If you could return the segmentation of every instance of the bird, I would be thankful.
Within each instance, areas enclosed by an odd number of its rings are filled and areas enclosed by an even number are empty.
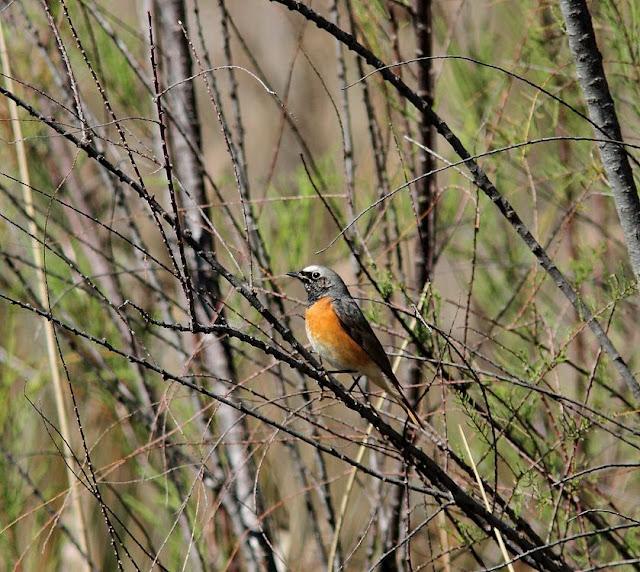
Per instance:
[[[288,276],[298,279],[303,283],[308,299],[305,315],[305,326],[308,339],[314,351],[325,361],[338,370],[334,373],[351,373],[364,375],[374,384],[389,394],[406,412],[413,422],[420,427],[424,427],[403,393],[385,350],[353,297],[341,277],[330,268],[318,265],[310,265],[299,271],[287,272]]]

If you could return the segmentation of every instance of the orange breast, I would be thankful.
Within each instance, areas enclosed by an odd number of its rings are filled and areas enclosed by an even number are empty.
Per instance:
[[[326,297],[319,300],[306,310],[305,317],[307,334],[313,347],[322,357],[339,369],[352,369],[356,371],[361,371],[371,364],[371,360],[368,355],[344,330],[332,306],[331,298]]]

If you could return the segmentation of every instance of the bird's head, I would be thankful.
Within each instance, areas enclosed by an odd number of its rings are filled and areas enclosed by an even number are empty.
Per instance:
[[[349,295],[348,290],[341,277],[335,272],[329,268],[317,265],[311,265],[299,271],[295,272],[288,272],[286,275],[299,279],[303,284],[307,293],[309,305],[324,297],[329,297],[336,298],[345,295]]]

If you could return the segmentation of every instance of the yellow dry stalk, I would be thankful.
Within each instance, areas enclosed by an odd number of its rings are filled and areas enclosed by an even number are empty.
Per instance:
[[[44,246],[40,244],[37,238],[38,229],[35,220],[35,214],[24,141],[16,103],[9,99],[9,110],[24,201],[31,237],[31,246],[37,275],[39,304],[45,311],[49,311],[43,252]],[[68,417],[66,413],[62,383],[58,363],[53,324],[43,317],[49,368],[52,380],[60,432],[63,439],[62,448],[66,451],[71,440]],[[88,533],[79,494],[78,486],[72,466],[75,457],[68,451],[66,470],[72,509],[74,517],[78,543],[82,551],[88,556]],[[1,18],[0,19],[0,58],[5,79],[6,90],[13,91],[13,84],[8,53]],[[90,571],[89,562],[83,558],[77,558],[84,571]]]
[[[458,425],[461,436],[471,465],[477,482],[480,489],[484,504],[487,511],[491,510],[489,502],[481,479],[479,474],[469,446],[462,428],[461,425]],[[497,542],[509,572],[514,572],[513,566],[510,562],[510,559],[502,536],[499,530],[494,527],[493,529],[496,537]]]

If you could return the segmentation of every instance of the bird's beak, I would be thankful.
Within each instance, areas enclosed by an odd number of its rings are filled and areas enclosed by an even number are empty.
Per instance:
[[[302,280],[302,276],[300,272],[293,271],[291,272],[287,272],[286,275],[297,279]]]

